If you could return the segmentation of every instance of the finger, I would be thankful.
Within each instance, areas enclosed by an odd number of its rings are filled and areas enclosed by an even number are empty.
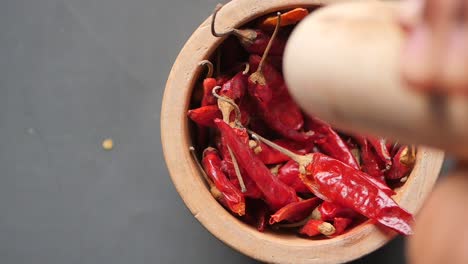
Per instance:
[[[442,66],[440,80],[440,85],[444,90],[446,92],[454,94],[468,94],[468,29],[466,24],[460,24],[454,29],[452,31],[449,38],[449,43],[446,50],[446,55],[443,61]]]
[[[433,59],[437,64],[435,80],[435,87],[444,92],[450,92],[457,88],[465,82],[464,74],[459,74],[465,68],[464,61],[461,57],[465,53],[464,40],[464,33],[459,30],[461,4],[464,0],[429,0],[424,11],[425,18],[432,29],[432,38],[433,46],[431,50]]]
[[[422,10],[423,14],[423,19],[432,27],[436,30],[440,27],[447,27],[447,25],[453,24],[456,19],[456,14],[459,13],[458,7],[460,7],[460,0],[427,0],[425,5]]]
[[[447,37],[449,30],[453,25],[453,16],[456,12],[456,8],[458,0],[427,0],[426,4],[423,9],[422,19],[409,34],[408,41],[403,53],[404,59],[403,72],[403,76],[413,87],[426,90],[433,90],[439,82],[441,74],[441,63],[443,55],[446,51],[448,41]]]
[[[435,61],[432,55],[432,49],[431,35],[432,33],[427,25],[423,24],[419,24],[409,33],[407,41],[403,49],[401,61],[402,63],[401,67],[403,79],[413,88],[419,90],[428,90],[432,89],[436,73]]]
[[[408,253],[410,263],[415,264],[463,263],[468,263],[468,257],[465,249],[468,245],[466,222],[468,219],[468,211],[466,206],[461,205],[468,203],[468,170],[459,168],[441,181],[425,204],[423,208],[416,218],[415,235],[409,238]]]

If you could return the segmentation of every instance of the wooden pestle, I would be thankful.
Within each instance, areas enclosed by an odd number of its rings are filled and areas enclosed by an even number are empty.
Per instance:
[[[464,159],[468,159],[468,98],[425,94],[412,91],[401,78],[400,66],[405,60],[401,56],[401,50],[406,34],[398,23],[398,14],[399,2],[357,1],[331,5],[318,10],[302,21],[293,32],[287,44],[284,60],[284,71],[286,80],[292,95],[305,110],[331,123],[344,131],[352,131],[382,136],[405,143],[426,145],[443,149]]]

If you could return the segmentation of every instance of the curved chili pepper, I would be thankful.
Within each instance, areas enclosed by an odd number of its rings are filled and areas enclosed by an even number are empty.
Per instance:
[[[237,178],[236,175],[232,159],[228,148],[228,144],[226,139],[222,134],[217,141],[217,147],[221,153],[221,155],[223,159],[223,170],[227,173],[231,180]],[[239,130],[235,129],[236,135],[240,139],[241,139],[243,143],[248,144],[248,139],[249,141],[248,134],[246,133],[242,133],[242,130]]]
[[[388,195],[391,196],[395,194],[394,190],[391,189],[386,183],[376,179],[372,177],[365,173],[362,174],[363,178],[364,177],[378,188],[384,192]],[[297,154],[293,152],[290,152],[290,154],[285,153],[285,151],[290,151],[287,149],[281,148],[284,149],[283,151],[279,150],[283,153],[287,155],[294,160],[297,161]],[[275,147],[282,147],[277,145],[273,142],[269,142],[271,143],[267,144],[269,141],[263,138],[258,135],[254,135],[262,139],[260,140],[273,148],[272,144],[277,146]],[[292,155],[296,156],[296,160],[293,156]]]
[[[208,175],[206,174],[205,170],[199,161],[195,151],[195,149],[192,145],[189,149],[192,157],[194,161],[198,167],[206,183],[208,184],[210,192],[215,199],[220,202],[223,206],[228,207],[227,203],[225,201],[223,196],[219,190]]]
[[[218,4],[215,9],[212,16],[211,27],[211,31],[213,36],[218,37],[224,37],[232,34],[238,38],[241,44],[248,53],[255,54],[263,54],[267,47],[271,39],[269,36],[262,31],[258,29],[232,29],[226,32],[220,33],[216,32],[215,27],[215,23],[217,15],[222,6],[221,4]],[[286,43],[286,38],[278,38],[273,41],[271,49],[271,53],[275,55],[283,55]]]
[[[245,202],[244,197],[240,191],[231,183],[221,169],[221,161],[219,157],[218,152],[213,148],[207,148],[203,153],[203,161],[202,159],[203,166],[207,174],[214,183],[217,188],[221,193],[223,200],[229,209],[233,212],[241,216],[245,214]]]
[[[323,200],[349,208],[394,230],[403,234],[408,235],[412,233],[410,224],[413,222],[413,216],[408,212],[399,206],[384,190],[374,183],[368,175],[336,159],[330,157],[321,153],[317,153],[309,154],[304,156],[296,154],[273,143],[257,135],[251,135],[270,146],[279,150],[290,157],[299,164],[300,177],[304,183],[311,191],[315,195]]]
[[[359,165],[357,161],[345,142],[342,139],[333,129],[330,125],[319,119],[314,117],[306,117],[306,127],[311,130],[320,135],[321,140],[316,141],[316,143],[322,151],[326,154],[343,162],[356,169],[360,169]]]
[[[341,206],[331,202],[325,201],[317,208],[317,209],[320,214],[320,219],[324,221],[331,221],[337,217],[352,218],[356,218],[357,216],[356,212],[355,212],[351,209]]]
[[[320,197],[332,202],[352,209],[359,213],[384,225],[402,234],[408,235],[412,234],[411,224],[414,220],[412,215],[401,207],[389,196],[372,183],[365,176],[363,172],[356,170],[337,160],[320,153],[315,153],[310,155],[311,160],[305,167],[305,173],[301,174],[301,178],[313,193]]]
[[[345,218],[337,217],[338,218],[334,218],[333,225],[334,226],[336,231],[335,232],[333,235],[337,236],[338,235],[343,234],[346,229],[353,221],[353,220],[349,218]]]
[[[248,77],[247,74],[249,70],[249,66],[242,72],[240,72],[235,75],[230,79],[223,84],[222,87],[219,92],[220,95],[223,96],[227,97],[233,100],[241,99],[244,95],[246,91],[247,87],[247,81]]]
[[[222,87],[220,86],[214,88],[212,93],[214,97],[218,99],[218,107],[221,111],[223,118],[224,122],[229,122],[232,111],[235,110],[236,112],[236,119],[239,118],[246,119],[243,124],[247,124],[250,119],[245,117],[250,117],[248,113],[241,114],[241,116],[238,116],[240,111],[242,111],[240,107],[235,104],[236,99],[238,102],[244,96],[247,85],[247,74],[249,71],[249,67],[248,63],[244,71],[238,73],[232,78],[225,83]]]
[[[294,190],[280,181],[272,175],[270,171],[253,152],[248,145],[239,138],[233,128],[221,120],[216,118],[215,122],[223,137],[225,137],[228,146],[229,146],[236,157],[239,164],[245,170],[247,174],[256,184],[263,194],[265,201],[272,210],[277,210],[286,205],[292,202],[298,201],[298,198]]]
[[[216,100],[211,93],[213,89],[216,85],[217,84],[217,80],[211,76],[213,76],[213,65],[210,61],[206,60],[204,60],[199,63],[200,66],[206,66],[208,70],[206,78],[203,81],[203,95],[201,103],[201,106],[213,105],[216,104]]]
[[[222,169],[227,175],[232,183],[241,191],[241,186],[236,174],[232,158],[228,149],[226,139],[221,135],[215,140],[217,147],[220,152],[223,159],[222,164]],[[261,192],[253,181],[247,174],[243,168],[239,168],[241,173],[246,190],[244,196],[249,198],[258,199],[262,198],[262,194]],[[248,134],[244,133],[240,130],[235,129],[238,136],[240,138],[247,144],[248,140]]]
[[[288,92],[283,77],[272,67],[268,68],[268,72],[264,72],[264,67],[268,67],[265,61],[269,53],[270,44],[265,51],[259,63],[256,71],[249,76],[248,83],[248,88],[249,94],[256,100],[261,115],[267,125],[275,131],[283,136],[293,140],[302,141],[308,140],[311,135],[297,131],[303,127],[304,121],[300,108],[294,102]],[[279,28],[277,26],[271,39],[275,39]],[[249,63],[254,62],[253,59],[249,59]]]
[[[196,109],[188,110],[188,117],[193,121],[199,125],[209,127],[216,127],[214,124],[214,119],[218,118],[222,118],[222,114],[217,105],[208,105]],[[241,122],[244,125],[249,122],[249,114],[241,109],[242,113],[242,117]],[[231,113],[230,121],[235,119],[234,113]]]
[[[376,152],[378,157],[384,162],[386,170],[390,168],[392,164],[392,158],[386,144],[386,140],[382,138],[368,137],[367,139]]]
[[[296,8],[294,9],[289,11],[282,14],[281,15],[281,19],[280,26],[282,27],[296,24],[303,19],[309,14],[308,10],[304,8]],[[261,21],[258,26],[263,29],[270,30],[274,29],[278,22],[278,20],[276,16],[271,16]]]
[[[199,125],[210,127],[215,127],[214,123],[214,119],[218,118],[222,118],[221,112],[219,110],[217,106],[218,105],[206,105],[208,106],[203,106],[199,108],[190,110],[188,112],[188,117],[193,121]]]
[[[299,108],[295,103],[287,92],[272,98],[269,104],[265,104],[259,103],[260,114],[267,125],[272,129],[281,135],[289,139],[302,142],[306,141],[311,138],[313,134],[299,131],[304,124],[302,114]]]
[[[212,78],[213,72],[213,65],[209,60],[204,60],[199,63],[200,66],[206,66],[208,70],[206,77],[203,81],[203,92],[201,102],[201,106],[213,105],[216,104],[216,100],[211,93],[212,89],[216,86],[216,79]],[[198,146],[206,146],[208,142],[209,132],[206,124],[197,124],[197,132],[198,130],[197,138]],[[213,125],[212,122],[208,122],[209,125]]]
[[[393,158],[393,162],[392,166],[389,171],[385,175],[387,179],[393,180],[400,179],[406,176],[411,171],[414,166],[416,158],[414,153],[410,150],[410,147],[406,146],[402,146],[398,151]]]
[[[321,220],[310,219],[300,230],[299,233],[311,237],[316,236],[322,234],[328,236],[329,236],[333,235],[336,231],[334,226],[329,223],[325,222]]]
[[[207,78],[203,80],[203,97],[201,102],[201,106],[214,105],[216,104],[216,98],[213,97],[212,92],[213,88],[217,85],[217,80],[213,78]]]
[[[317,207],[321,200],[316,197],[309,199],[295,202],[287,205],[280,209],[271,216],[269,222],[270,225],[281,222],[281,221],[296,222],[304,219],[311,214],[312,210]]]
[[[280,181],[294,189],[296,192],[301,193],[310,193],[310,191],[306,185],[304,184],[299,176],[299,166],[295,161],[291,160],[284,165],[279,169],[278,174],[277,176]]]
[[[385,182],[384,171],[385,167],[381,165],[383,163],[377,155],[372,150],[367,139],[361,136],[356,136],[355,139],[359,144],[361,148],[362,170],[364,172],[377,179],[383,183]]]

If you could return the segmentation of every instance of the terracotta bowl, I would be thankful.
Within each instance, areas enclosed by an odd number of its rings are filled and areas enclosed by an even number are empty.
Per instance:
[[[173,183],[187,206],[196,218],[216,237],[231,247],[257,260],[272,263],[340,263],[356,259],[377,249],[395,237],[395,233],[367,222],[363,223],[340,236],[330,239],[307,239],[291,234],[269,232],[261,233],[234,217],[214,199],[207,188],[197,167],[190,155],[189,148],[192,144],[190,126],[186,115],[194,87],[201,74],[201,68],[196,65],[202,60],[210,58],[217,47],[222,43],[224,39],[212,37],[210,30],[210,17],[192,34],[177,58],[168,79],[163,100],[161,116],[162,142],[166,161]],[[419,147],[415,167],[405,184],[397,190],[397,195],[393,197],[401,206],[411,212],[416,213],[431,190],[439,174],[443,160],[443,152]],[[310,7],[344,1],[334,0],[234,0],[223,7],[218,16],[217,27],[219,31],[232,27],[238,27],[260,16],[277,11],[298,7]]]

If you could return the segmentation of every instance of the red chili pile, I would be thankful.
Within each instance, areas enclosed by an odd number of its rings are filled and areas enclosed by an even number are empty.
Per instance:
[[[261,233],[266,227],[290,229],[304,236],[312,237],[320,235],[337,236],[366,218],[406,235],[411,234],[412,215],[400,207],[391,197],[395,194],[391,186],[405,182],[415,163],[415,148],[388,142],[384,139],[357,135],[347,135],[339,132],[323,121],[303,113],[290,96],[282,74],[282,57],[286,41],[294,25],[309,13],[308,9],[299,8],[252,22],[248,28],[230,30],[224,33],[218,33],[215,28],[215,22],[220,6],[213,13],[212,34],[218,37],[230,35],[219,49],[216,74],[212,63],[208,61],[200,62],[210,70],[199,88],[194,91],[194,109],[188,111],[188,116],[195,124],[197,148],[202,155],[200,165],[213,196],[228,210],[247,223],[256,226]],[[197,161],[196,149],[191,150]]]

